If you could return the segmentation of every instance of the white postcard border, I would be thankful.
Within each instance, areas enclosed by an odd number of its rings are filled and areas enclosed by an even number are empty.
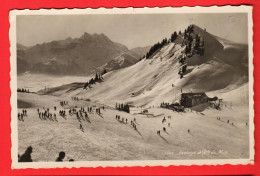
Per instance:
[[[203,7],[199,6],[193,7],[168,7],[158,8],[160,7],[150,8],[146,7],[142,8],[103,8],[94,9],[90,8],[82,9],[47,9],[31,10],[27,9],[23,10],[11,10],[9,16],[10,28],[9,32],[10,44],[10,54],[11,52],[10,61],[11,68],[10,75],[11,79],[10,84],[11,92],[11,96],[10,100],[11,104],[11,140],[12,144],[11,151],[12,164],[11,169],[32,168],[61,168],[65,167],[68,168],[77,167],[75,168],[84,167],[111,167],[138,166],[168,166],[173,165],[177,166],[182,165],[219,165],[230,164],[234,165],[239,164],[254,164],[254,157],[255,153],[254,148],[254,102],[253,95],[254,97],[253,82],[254,82],[253,71],[254,67],[253,62],[253,31],[252,6],[247,6],[243,5],[241,6],[217,6]],[[43,162],[21,163],[18,162],[18,121],[16,117],[17,115],[17,75],[16,52],[16,16],[21,15],[65,15],[96,14],[149,14],[149,13],[153,14],[174,13],[248,13],[248,31],[249,65],[249,150],[250,148],[249,155],[250,155],[248,159],[232,159],[190,160],[149,160],[127,161],[86,161],[64,162]]]

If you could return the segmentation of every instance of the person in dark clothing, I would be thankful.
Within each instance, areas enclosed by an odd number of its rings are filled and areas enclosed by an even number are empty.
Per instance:
[[[61,151],[59,154],[59,156],[56,160],[56,162],[62,162],[65,157],[65,152]]]
[[[20,122],[20,116],[21,116],[19,112],[18,114],[18,119]]]
[[[83,133],[84,131],[82,124],[80,124],[80,128],[82,131]]]
[[[24,121],[23,117],[25,116],[21,113],[21,118],[20,116],[21,121]]]
[[[32,162],[31,155],[33,149],[30,145],[26,150],[24,154],[19,158],[18,162]]]

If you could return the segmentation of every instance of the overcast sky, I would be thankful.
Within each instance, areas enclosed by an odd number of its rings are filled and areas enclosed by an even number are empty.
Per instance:
[[[76,37],[80,37],[85,31],[91,34],[96,33],[103,33],[108,36],[111,40],[125,45],[130,49],[134,47],[151,45],[161,40],[166,37],[169,38],[174,31],[184,30],[189,24],[196,24],[202,28],[206,28],[209,33],[213,34],[232,41],[240,43],[247,43],[248,39],[247,14],[217,14],[146,14],[112,15],[110,14],[102,15],[43,15],[39,16],[35,15],[23,15],[17,16],[17,42],[24,45],[29,46],[55,40],[60,40],[69,37],[75,38]]]

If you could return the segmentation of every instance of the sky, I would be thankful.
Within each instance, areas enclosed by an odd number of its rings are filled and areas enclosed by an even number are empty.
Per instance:
[[[190,24],[195,24],[203,29],[206,28],[207,32],[237,43],[248,43],[248,28],[247,13],[229,13],[225,14],[216,13],[196,14],[120,14],[70,15],[21,15],[17,16],[17,42],[26,46],[31,46],[55,40],[60,40],[65,39],[68,37],[74,38],[79,37],[85,32],[92,34],[96,33],[98,34],[102,33],[109,37],[112,41],[120,43],[126,46],[130,49],[136,47],[142,47],[152,45],[165,38],[169,38],[174,31],[183,31]]]

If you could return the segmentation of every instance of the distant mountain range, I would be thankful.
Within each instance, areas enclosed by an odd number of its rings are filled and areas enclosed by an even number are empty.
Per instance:
[[[59,75],[85,75],[89,74],[93,72],[93,70],[98,71],[103,71],[99,69],[102,69],[113,70],[126,67],[136,63],[147,51],[150,47],[140,47],[129,50],[127,47],[121,44],[111,41],[108,37],[103,34],[92,34],[85,33],[79,38],[68,38],[64,40],[54,41],[46,43],[40,44],[30,47],[23,46],[22,44],[17,44],[17,70],[18,74],[25,73],[25,72],[46,74]],[[120,63],[117,61],[120,60]]]
[[[103,65],[94,70],[93,72],[100,72],[104,70],[109,71],[111,71],[123,68],[128,67],[135,64],[136,63],[145,56],[145,55],[150,48],[150,46],[146,46],[148,47],[137,47],[130,50],[129,51],[122,54],[115,58]]]

